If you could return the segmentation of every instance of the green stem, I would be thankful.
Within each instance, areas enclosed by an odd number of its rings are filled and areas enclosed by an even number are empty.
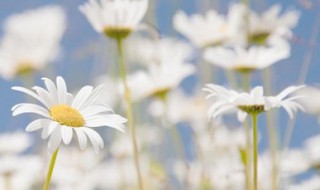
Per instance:
[[[254,190],[258,190],[258,131],[257,120],[258,114],[252,114],[252,118],[253,136],[253,159],[254,169],[253,171],[254,175],[253,184]]]
[[[49,188],[50,183],[51,179],[51,178],[55,164],[56,159],[59,151],[59,149],[58,147],[52,156],[49,168],[46,179],[43,189],[44,190],[48,190]]]
[[[267,119],[268,139],[269,143],[271,160],[272,164],[271,177],[271,189],[273,190],[277,190],[278,188],[278,159],[277,155],[278,151],[278,145],[279,141],[278,137],[278,133],[276,129],[276,125],[278,120],[276,117],[275,110],[267,112]],[[265,89],[267,94],[272,94],[272,85],[271,87],[272,79],[272,68],[268,68],[262,73],[264,74],[263,78]]]
[[[252,182],[251,184],[252,176],[251,168],[252,166],[252,154],[251,150],[252,148],[251,144],[250,131],[249,123],[245,121],[244,123],[246,142],[246,155],[245,172],[246,184],[247,190],[251,190],[252,188]],[[252,73],[247,72],[243,72],[241,73],[242,79],[242,86],[243,90],[248,91],[250,90],[250,74]]]
[[[249,72],[243,72],[241,73],[242,75],[242,86],[244,91],[249,91],[250,89],[250,85],[251,87],[250,83],[251,73]]]
[[[117,43],[118,57],[119,64],[120,68],[120,73],[122,81],[124,86],[125,94],[124,96],[126,105],[126,113],[128,121],[128,126],[130,130],[131,133],[134,158],[135,167],[137,176],[138,176],[138,181],[139,189],[141,190],[145,189],[143,187],[143,182],[141,173],[140,169],[140,165],[138,153],[138,149],[135,131],[134,121],[131,96],[130,91],[130,90],[127,83],[127,76],[126,67],[123,54],[123,38],[119,37],[120,38],[116,38]]]
[[[246,188],[247,190],[251,190],[252,189],[251,180],[251,171],[252,155],[251,153],[250,130],[248,122],[245,122],[244,125],[245,130],[246,144],[246,150],[245,148],[246,154],[245,171],[245,176]]]

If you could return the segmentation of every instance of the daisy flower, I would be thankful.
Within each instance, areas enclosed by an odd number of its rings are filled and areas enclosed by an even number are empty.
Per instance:
[[[265,44],[269,38],[275,35],[278,35],[286,37],[286,35],[291,35],[291,29],[297,25],[298,21],[300,15],[298,11],[294,10],[290,10],[285,12],[281,15],[281,5],[274,5],[266,11],[261,14],[259,14],[253,11],[250,11],[249,18],[250,23],[249,24],[249,41],[259,44]]]
[[[133,74],[128,77],[128,84],[131,89],[132,95],[136,101],[146,97],[151,97],[164,98],[168,92],[175,88],[187,77],[191,75],[196,71],[194,65],[184,62],[179,55],[174,55],[171,57],[163,57],[160,62],[156,62],[149,64],[149,65],[146,71],[139,71]]]
[[[234,70],[240,72],[249,72],[268,67],[277,62],[284,59],[288,58],[290,55],[290,45],[283,41],[269,47],[259,46],[251,46],[249,49],[241,46],[237,46],[232,48],[226,47],[219,47],[209,48],[204,52],[204,57],[208,62],[228,70]]]
[[[179,32],[185,36],[195,45],[200,48],[207,47],[213,45],[218,45],[226,42],[230,40],[235,33],[241,26],[241,20],[243,19],[245,11],[244,6],[239,6],[236,4],[231,7],[228,15],[226,16],[218,14],[216,11],[212,10],[208,11],[205,15],[194,14],[188,17],[183,11],[178,11],[175,15],[173,19],[173,24],[175,29]]]
[[[120,37],[123,38],[128,36],[132,31],[136,29],[139,24],[144,16],[147,10],[148,6],[148,0],[88,0],[90,1],[79,7],[80,11],[84,14],[97,32],[102,33],[112,38],[116,38]]]
[[[34,113],[44,117],[33,121],[25,128],[28,132],[42,129],[41,137],[46,140],[49,136],[48,147],[49,150],[52,154],[60,145],[62,141],[66,145],[71,142],[74,133],[77,135],[80,148],[83,149],[87,146],[87,137],[89,138],[96,152],[98,152],[103,148],[104,144],[102,139],[98,133],[94,130],[92,128],[103,126],[111,127],[123,132],[126,119],[118,115],[113,113],[111,108],[102,104],[98,101],[103,93],[105,89],[103,85],[94,88],[90,86],[86,86],[81,89],[80,90],[75,97],[68,93],[66,84],[63,78],[59,76],[56,80],[56,84],[49,79],[43,78],[46,88],[46,89],[37,86],[33,87],[34,91],[21,87],[12,87],[13,90],[22,92],[34,98],[40,102],[42,106],[36,104],[26,103],[21,103],[13,106],[12,111],[14,116],[24,113]]]
[[[299,99],[299,101],[303,106],[306,110],[307,113],[312,114],[318,116],[318,120],[320,123],[320,102],[318,101],[313,101],[316,100],[320,95],[320,89],[317,87],[308,86],[301,90],[302,91],[297,92],[297,95],[308,97],[309,98],[305,98]]]
[[[4,36],[0,43],[0,75],[6,79],[11,79],[18,75],[28,74],[33,71],[37,71],[45,67],[49,63],[54,61],[58,56],[60,49],[60,42],[66,27],[66,17],[62,8],[58,6],[47,6],[36,9],[27,11],[13,15],[6,19],[4,26]]]
[[[258,114],[267,111],[272,108],[276,108],[283,107],[287,112],[292,119],[293,113],[299,110],[304,110],[303,107],[295,100],[302,98],[302,96],[296,96],[286,97],[293,93],[304,87],[305,86],[291,86],[285,89],[276,96],[265,96],[263,91],[263,87],[258,86],[251,90],[250,93],[245,92],[241,93],[231,90],[225,88],[221,86],[212,84],[207,84],[203,91],[209,92],[208,98],[213,98],[213,102],[210,108],[208,113],[209,117],[215,118],[227,112],[233,111],[237,111],[238,120],[242,122],[244,121],[248,114]]]

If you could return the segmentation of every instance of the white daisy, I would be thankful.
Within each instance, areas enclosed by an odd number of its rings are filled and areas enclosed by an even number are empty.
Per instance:
[[[173,19],[174,28],[188,38],[192,43],[201,48],[206,47],[212,45],[218,45],[226,42],[231,40],[235,34],[235,31],[238,31],[239,27],[241,27],[241,22],[244,17],[245,10],[243,6],[239,6],[236,4],[231,7],[228,15],[226,16],[218,14],[216,11],[212,10],[208,11],[204,16],[196,14],[192,15],[189,18],[184,12],[180,11],[176,13]]]
[[[213,102],[209,110],[208,114],[209,118],[213,117],[214,118],[218,117],[218,116],[230,111],[237,111],[238,120],[243,122],[248,114],[256,114],[267,111],[272,108],[276,108],[283,107],[287,112],[292,119],[293,113],[299,110],[304,110],[300,104],[295,101],[298,99],[303,97],[299,96],[294,96],[287,98],[288,95],[304,87],[305,86],[291,86],[285,89],[280,93],[276,96],[264,96],[263,91],[263,87],[258,86],[251,90],[250,93],[245,92],[241,93],[231,90],[229,90],[221,86],[212,84],[207,84],[205,89],[203,90],[209,92],[208,98],[214,98]]]
[[[282,41],[282,42],[269,47],[259,46],[253,46],[248,49],[241,46],[237,46],[233,48],[225,47],[216,47],[207,49],[204,54],[204,58],[209,62],[225,69],[231,70],[235,70],[241,72],[250,72],[259,69],[263,69],[272,65],[273,64],[290,56],[290,47],[287,43]]]
[[[320,123],[320,103],[319,101],[315,101],[320,95],[320,89],[317,87],[308,86],[306,87],[298,92],[297,91],[297,95],[308,97],[309,98],[301,98],[299,101],[303,106],[306,110],[307,113],[317,115]]]
[[[320,177],[317,175],[315,175],[307,179],[302,181],[299,183],[290,185],[287,189],[290,190],[299,190],[303,189],[314,190],[318,190],[320,185]]]
[[[5,79],[10,79],[19,74],[27,74],[32,71],[39,70],[43,68],[47,64],[54,61],[57,57],[60,49],[60,41],[66,27],[66,17],[62,8],[58,6],[48,6],[33,10],[29,10],[21,13],[12,15],[5,21],[4,28],[5,33],[0,45],[0,73]]]
[[[164,57],[160,62],[156,63],[152,63],[148,65],[147,71],[139,71],[128,76],[128,84],[131,89],[133,99],[137,101],[143,98],[148,97],[153,97],[164,98],[169,91],[175,88],[187,77],[191,75],[195,72],[195,68],[192,64],[184,62],[180,56],[174,55],[170,57]]]
[[[163,38],[155,40],[139,37],[140,38],[132,38],[127,40],[126,47],[126,51],[128,59],[133,62],[136,62],[145,66],[147,66],[151,63],[156,63],[161,61],[165,57],[179,57],[185,61],[191,60],[193,57],[192,48],[189,44],[182,41],[171,38]]]
[[[129,35],[138,26],[145,14],[147,10],[148,6],[148,0],[91,0],[83,5],[79,7],[80,11],[84,14],[97,32],[105,34],[110,37],[121,37],[125,37]]]
[[[25,133],[21,131],[15,131],[17,132],[3,133],[0,136],[0,153],[1,155],[8,154],[16,154],[20,153],[24,151],[28,148],[30,147],[32,141],[28,134]]]
[[[42,138],[45,139],[50,136],[48,144],[49,151],[52,153],[58,148],[62,140],[64,144],[69,144],[71,141],[73,136],[73,132],[75,132],[79,141],[80,148],[83,149],[87,146],[87,137],[89,138],[96,152],[103,148],[104,144],[102,139],[99,134],[92,129],[93,127],[108,126],[124,132],[124,124],[127,120],[119,115],[114,114],[111,108],[104,105],[100,104],[99,99],[105,89],[103,85],[101,85],[94,89],[90,86],[86,86],[81,89],[75,97],[68,93],[66,83],[62,77],[57,77],[56,84],[47,78],[43,78],[47,90],[38,86],[33,87],[34,92],[28,89],[21,87],[12,87],[13,90],[19,91],[31,96],[43,104],[43,106],[27,103],[22,103],[15,105],[12,109],[14,116],[24,113],[34,113],[43,116],[44,118],[34,120],[25,128],[28,132],[42,129]]]
[[[298,21],[300,15],[298,11],[294,10],[290,10],[280,15],[281,9],[281,5],[274,5],[266,11],[261,14],[259,14],[253,11],[250,11],[249,20],[250,21],[249,26],[249,41],[260,44],[264,44],[268,39],[274,35],[278,35],[286,37],[291,35],[291,29],[295,27]]]

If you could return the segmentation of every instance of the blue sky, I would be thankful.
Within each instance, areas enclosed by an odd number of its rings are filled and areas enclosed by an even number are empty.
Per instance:
[[[92,52],[89,52],[87,57],[79,57],[79,52],[87,51],[89,46],[96,43],[101,45],[107,41],[95,32],[82,14],[78,11],[78,6],[84,2],[83,0],[58,0],[54,1],[40,0],[18,0],[14,1],[8,0],[1,0],[0,5],[1,9],[0,14],[0,21],[2,24],[8,15],[28,9],[36,8],[48,4],[55,4],[63,6],[67,12],[68,20],[68,27],[64,38],[62,42],[63,48],[63,53],[59,59],[55,64],[56,73],[71,79],[75,86],[83,85],[91,82],[93,75],[88,75],[87,71],[100,69],[94,63],[98,61],[93,58]],[[295,37],[292,41],[292,56],[288,59],[277,64],[272,68],[274,72],[273,77],[275,94],[286,86],[297,84],[305,56],[309,52],[314,48],[314,54],[311,59],[310,66],[306,80],[307,84],[318,85],[320,77],[319,74],[320,69],[318,53],[319,47],[319,36],[311,44],[310,39],[313,28],[315,22],[319,22],[318,7],[314,7],[308,10],[302,7],[298,1],[286,0],[281,1],[271,0],[259,0],[251,2],[251,6],[258,10],[262,10],[275,3],[280,3],[286,9],[294,8],[300,10],[301,14],[300,22],[294,30]],[[196,13],[213,8],[218,9],[220,13],[225,13],[229,3],[237,1],[224,1],[209,3],[206,7],[198,4],[211,1],[181,0],[174,1],[170,0],[160,0],[156,8],[157,23],[163,35],[179,36],[172,28],[172,24],[171,19],[176,10],[182,9],[189,13]],[[10,110],[11,106],[23,100],[20,95],[11,91],[10,87],[16,85],[21,85],[21,81],[17,80],[13,81],[6,81],[0,78],[0,89],[2,98],[0,100],[0,111],[1,131],[11,130],[25,127],[21,123],[22,119],[12,119]],[[307,137],[320,132],[320,127],[316,117],[301,113],[299,113],[297,118],[296,127],[293,136],[293,146],[300,146],[303,140]],[[281,112],[281,130],[283,134],[287,124],[288,116]],[[260,77],[261,73],[256,73],[253,77],[253,84],[261,84]],[[44,72],[37,77],[37,81],[41,76],[45,76]],[[149,14],[155,14],[152,10]],[[0,28],[0,34],[4,33]],[[96,68],[92,68],[94,64]]]

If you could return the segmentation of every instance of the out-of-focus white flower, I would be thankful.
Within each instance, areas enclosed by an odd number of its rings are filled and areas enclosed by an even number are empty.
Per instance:
[[[244,19],[245,7],[236,4],[231,7],[229,12],[227,16],[219,15],[216,11],[212,10],[208,11],[205,16],[195,14],[189,17],[185,13],[181,11],[176,13],[173,20],[174,28],[188,38],[192,43],[201,48],[206,47],[212,45],[218,45],[235,39],[232,39],[235,35],[242,23],[241,21]]]
[[[311,178],[304,180],[298,184],[293,184],[287,187],[289,188],[286,189],[291,190],[304,190],[302,189],[311,190],[318,190],[320,186],[320,177],[318,176],[312,176]]]
[[[263,13],[259,14],[253,11],[250,11],[249,18],[249,41],[260,44],[265,44],[269,37],[275,36],[284,37],[291,36],[291,29],[295,27],[298,21],[300,15],[298,11],[292,10],[286,12],[280,15],[281,9],[281,5],[274,5]]]
[[[137,128],[137,139],[139,139],[139,149],[142,150],[151,146],[159,144],[161,141],[162,136],[160,130],[159,132],[159,128],[147,126],[139,126],[139,128]],[[133,154],[132,149],[132,145],[131,138],[129,134],[125,134],[118,137],[114,140],[110,148],[111,153],[115,158],[120,159],[127,158]]]
[[[320,120],[320,102],[318,101],[314,101],[314,100],[319,98],[320,94],[320,89],[315,87],[308,86],[297,92],[297,95],[303,96],[306,98],[302,98],[298,100],[303,106],[305,109],[307,113],[313,114],[319,116],[319,122]]]
[[[317,135],[307,139],[304,144],[305,156],[307,158],[310,160],[312,167],[319,167],[320,165],[320,149],[319,145],[320,141],[320,135]]]
[[[209,118],[213,117],[214,118],[218,117],[218,116],[230,111],[237,111],[238,120],[243,122],[248,114],[256,114],[267,111],[272,108],[276,108],[283,107],[287,112],[292,119],[293,113],[299,110],[304,110],[300,104],[295,101],[302,96],[298,96],[286,97],[305,86],[291,86],[285,89],[276,96],[264,96],[262,87],[258,86],[251,90],[250,93],[242,92],[244,93],[239,93],[235,91],[227,89],[221,86],[212,84],[207,84],[204,90],[210,93],[206,98],[214,98],[213,102],[208,112]]]
[[[279,155],[278,160],[278,178],[281,182],[284,187],[287,187],[288,183],[288,182],[292,181],[290,180],[297,175],[301,174],[309,169],[310,165],[310,163],[306,156],[304,151],[300,149],[288,149],[287,151],[276,153]],[[260,155],[259,156],[259,185],[261,190],[268,190],[272,188],[271,183],[272,185],[272,167],[272,162],[271,157],[269,152],[265,152],[264,154]]]
[[[127,43],[127,49],[126,47],[128,58],[130,61],[139,63],[145,66],[147,66],[153,63],[157,63],[161,61],[164,57],[180,57],[184,61],[189,61],[192,57],[192,49],[190,45],[182,41],[171,38],[163,38],[155,40],[140,37],[137,38],[128,39]]]
[[[192,64],[184,62],[183,58],[179,55],[173,55],[170,57],[166,56],[161,58],[159,62],[150,63],[148,66],[147,71],[139,71],[128,76],[128,85],[131,90],[133,99],[137,100],[136,101],[146,97],[150,97],[151,96],[163,98],[169,91],[175,88],[187,77],[191,75],[195,72],[195,68]]]
[[[276,108],[283,107],[286,111],[291,119],[294,117],[294,113],[298,111],[300,109],[301,111],[305,111],[304,107],[297,101],[305,98],[305,96],[297,95],[293,93],[298,92],[306,86],[302,85],[299,85],[301,86],[290,86],[281,91],[278,95],[274,96],[268,96],[267,98],[271,105],[271,107]],[[290,97],[288,97],[290,94],[294,94],[294,95]]]
[[[73,189],[91,190],[96,187],[95,180],[92,179],[95,171],[100,165],[104,155],[98,154],[100,155],[95,155],[92,150],[88,149],[84,151],[79,151],[73,147],[66,147],[60,150],[63,154],[60,154],[59,163],[55,168],[55,174],[52,179],[52,183],[56,186],[56,189],[66,190]]]
[[[118,35],[125,37],[135,30],[141,21],[145,14],[147,10],[148,6],[148,0],[88,0],[90,1],[79,7],[80,11],[85,15],[95,30],[100,33],[103,33],[110,37],[118,37]]]
[[[100,98],[99,102],[105,105],[107,105],[111,107],[116,107],[119,103],[121,101],[120,88],[118,87],[119,85],[117,80],[107,76],[103,75],[103,76],[96,77],[96,79],[94,83],[97,85],[100,84],[104,84],[106,89],[113,89],[112,91],[108,90],[101,92],[104,94],[100,96],[101,100]]]
[[[35,156],[9,155],[4,156],[0,157],[0,189],[21,190],[31,190],[31,188],[35,183],[40,176],[39,174],[41,169],[41,160],[39,157]]]
[[[38,86],[33,87],[34,92],[28,89],[21,87],[14,87],[11,89],[22,92],[34,98],[44,105],[43,106],[27,103],[22,103],[15,105],[12,109],[14,116],[24,113],[34,113],[43,116],[44,118],[34,120],[25,128],[28,132],[42,129],[42,138],[45,139],[50,137],[48,144],[49,151],[52,153],[60,146],[62,140],[64,144],[68,144],[71,142],[74,131],[78,137],[80,149],[84,149],[87,145],[87,137],[89,138],[96,152],[103,148],[104,144],[102,139],[98,133],[94,130],[92,128],[104,126],[108,126],[124,132],[124,124],[127,120],[119,115],[114,114],[110,107],[100,104],[99,99],[105,89],[103,85],[101,85],[94,89],[90,86],[86,86],[81,89],[75,97],[68,93],[66,83],[62,77],[57,77],[55,85],[50,79],[44,78],[43,79],[47,89],[42,88]]]
[[[66,17],[64,12],[60,6],[48,6],[33,10],[29,10],[21,13],[10,16],[5,22],[4,29],[5,34],[0,45],[0,73],[5,79],[10,79],[19,74],[25,74],[31,71],[43,69],[42,68],[47,64],[55,60],[58,55],[60,47],[60,41],[63,35],[63,33],[66,27]]]
[[[166,120],[164,121],[171,123],[164,126],[173,126],[169,124],[176,124],[180,122],[188,122],[192,125],[195,130],[205,130],[207,123],[206,115],[208,108],[208,106],[204,98],[202,93],[199,93],[192,96],[185,94],[181,89],[177,89],[170,92],[167,96],[165,101],[158,99],[154,99],[151,103],[149,107],[149,112],[153,117]]]
[[[216,47],[207,49],[204,54],[204,58],[209,62],[225,69],[238,71],[241,72],[250,72],[259,69],[263,69],[270,66],[275,63],[281,60],[288,58],[290,55],[290,45],[286,42],[281,42],[276,44],[269,47],[261,46],[253,46],[247,49],[247,48],[240,46],[235,46],[234,48],[224,47]]]
[[[15,131],[17,132],[7,133],[2,133],[0,136],[0,153],[1,155],[10,154],[17,154],[22,152],[26,150],[31,144],[31,138],[25,133],[21,131]]]

